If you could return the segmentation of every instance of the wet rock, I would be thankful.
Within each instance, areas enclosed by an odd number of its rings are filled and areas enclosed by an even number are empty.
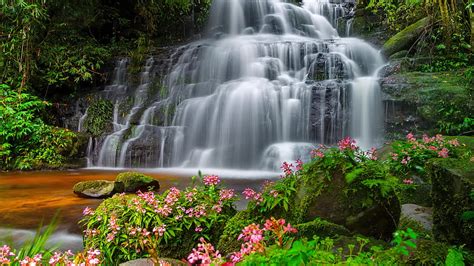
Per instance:
[[[474,192],[474,162],[468,159],[464,160],[447,158],[448,159],[434,159],[429,162],[428,171],[433,187],[432,191],[433,205],[433,233],[436,240],[458,245],[464,244],[469,248],[474,248],[474,220],[463,218],[466,212],[474,211],[474,199],[471,194]],[[467,147],[474,147],[474,138],[470,137],[466,137],[458,140],[462,143],[467,143]]]
[[[159,182],[151,177],[145,175],[140,173],[134,172],[127,172],[119,174],[116,178],[116,183],[122,183],[124,187],[124,192],[133,193],[139,191],[147,191],[152,190],[157,191],[160,187]]]
[[[80,197],[89,198],[104,198],[109,197],[116,193],[120,193],[124,191],[124,184],[120,182],[116,182],[104,180],[96,180],[92,181],[85,181],[75,184],[73,188],[73,192]]]
[[[401,207],[401,216],[417,222],[421,225],[422,225],[425,230],[430,231],[432,230],[433,225],[433,221],[432,208],[420,206],[421,205],[411,204],[403,204]]]

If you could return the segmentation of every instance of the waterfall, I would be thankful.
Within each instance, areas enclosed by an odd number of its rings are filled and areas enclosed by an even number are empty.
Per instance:
[[[141,74],[140,83],[133,92],[126,117],[119,118],[118,111],[125,100],[115,95],[114,132],[107,136],[101,146],[96,166],[119,167],[197,167],[277,170],[281,160],[308,159],[307,153],[316,143],[333,144],[338,140],[349,135],[358,139],[362,147],[369,148],[380,141],[383,133],[379,92],[376,71],[384,62],[378,50],[360,39],[339,36],[338,25],[349,25],[342,31],[343,35],[349,34],[350,22],[340,22],[353,11],[354,1],[306,0],[299,6],[280,0],[214,0],[210,13],[207,37],[179,48],[171,58],[173,63],[164,79],[160,81],[154,80],[156,63],[152,56],[147,60]],[[127,90],[125,73],[115,73],[113,87],[108,87],[109,92]],[[153,92],[152,87],[160,85],[160,92]]]

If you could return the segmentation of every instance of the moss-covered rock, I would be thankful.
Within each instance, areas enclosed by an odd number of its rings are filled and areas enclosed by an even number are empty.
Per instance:
[[[462,219],[463,212],[474,210],[474,200],[469,196],[474,190],[474,162],[468,159],[464,160],[454,159],[447,159],[435,159],[430,161],[428,165],[430,170],[428,170],[433,186],[432,190],[433,206],[433,232],[436,239],[454,244],[464,244],[471,249],[474,248],[474,221]]]
[[[116,178],[116,182],[120,182],[124,184],[124,191],[126,192],[133,193],[139,191],[147,191],[151,190],[158,191],[160,187],[159,182],[151,177],[145,175],[140,173],[134,172],[126,172],[118,174]]]
[[[240,250],[241,246],[243,242],[237,239],[243,228],[248,225],[254,223],[259,223],[262,221],[262,217],[257,215],[252,214],[249,210],[244,210],[235,214],[232,218],[228,220],[222,233],[220,236],[217,246],[217,249],[224,254],[229,254],[236,251]]]
[[[314,236],[325,237],[334,237],[342,235],[350,236],[351,232],[346,228],[344,226],[332,223],[319,218],[314,219],[316,220],[296,225],[295,227],[298,231],[298,237],[305,237],[311,240]]]
[[[124,191],[124,184],[120,182],[116,182],[104,180],[96,180],[92,181],[85,181],[75,184],[73,188],[73,192],[80,197],[91,198],[104,198],[109,197],[116,193],[120,193]]]
[[[390,192],[385,196],[381,196],[380,192],[375,189],[370,189],[362,185],[360,180],[348,183],[342,170],[342,165],[337,167],[330,173],[320,170],[318,164],[310,164],[305,173],[306,176],[299,182],[294,200],[291,204],[293,211],[293,220],[304,222],[311,221],[319,217],[333,223],[341,225],[349,229],[350,231],[377,238],[390,239],[397,226],[400,215],[400,203],[394,192]],[[371,173],[374,175],[382,173]]]
[[[472,125],[463,125],[465,118],[474,117],[474,98],[473,91],[467,83],[467,82],[460,72],[440,72],[436,73],[406,72],[399,72],[391,73],[382,79],[381,88],[386,96],[385,101],[387,108],[386,130],[388,134],[388,138],[396,138],[403,137],[409,132],[417,133],[415,132],[432,134],[441,133],[446,135],[451,134],[457,135],[474,129]]]
[[[85,132],[93,136],[99,137],[107,133],[112,131],[113,127],[112,123],[113,115],[113,109],[114,107],[112,102],[108,100],[100,99],[95,99],[90,105],[87,110],[87,116],[85,119],[84,124]]]
[[[388,56],[389,56],[395,53],[403,50],[408,49],[414,44],[421,34],[430,23],[430,18],[426,17],[422,19],[407,27],[392,37],[384,43],[383,48],[383,52]]]

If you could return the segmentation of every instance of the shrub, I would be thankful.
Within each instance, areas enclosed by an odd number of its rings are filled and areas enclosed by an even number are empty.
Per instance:
[[[0,89],[0,124],[0,169],[28,169],[48,167],[56,168],[61,166],[66,161],[66,157],[73,148],[76,137],[74,133],[66,129],[57,128],[45,124],[40,116],[49,103],[41,100],[34,96],[27,93],[10,89],[7,85],[1,84]]]
[[[144,257],[151,257],[155,259],[162,257],[184,258],[191,250],[195,241],[202,237],[208,241],[216,241],[225,223],[235,212],[232,203],[236,200],[233,190],[222,188],[218,185],[218,176],[206,176],[202,178],[203,184],[193,186],[182,190],[171,188],[160,195],[153,192],[139,193],[135,195],[118,194],[111,198],[106,200],[94,211],[89,209],[85,210],[85,216],[81,222],[85,228],[84,244],[87,249],[100,249],[108,265]]]

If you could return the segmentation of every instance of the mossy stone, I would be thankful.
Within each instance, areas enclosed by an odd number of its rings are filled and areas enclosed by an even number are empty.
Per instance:
[[[73,188],[73,192],[80,197],[91,198],[104,198],[109,197],[116,193],[120,193],[124,191],[124,184],[120,182],[116,182],[104,180],[96,180],[92,181],[85,181],[75,184]]]
[[[145,175],[141,173],[133,172],[126,172],[118,174],[116,178],[116,182],[122,182],[124,185],[124,191],[126,192],[133,193],[139,191],[147,191],[151,190],[158,191],[160,187],[159,182],[151,177]]]
[[[453,244],[464,244],[469,248],[474,249],[474,221],[461,219],[464,212],[474,210],[474,200],[469,196],[474,190],[474,162],[468,159],[463,160],[451,158],[445,159],[433,159],[428,162],[428,172],[432,182],[433,214],[433,232],[436,240],[443,241]]]
[[[388,56],[392,55],[397,52],[407,49],[416,42],[420,35],[430,23],[430,19],[426,17],[418,21],[407,27],[393,36],[388,40],[384,43],[382,51]]]
[[[314,236],[325,237],[335,237],[341,235],[351,236],[351,232],[348,229],[341,225],[335,224],[319,218],[317,218],[312,221],[296,225],[295,227],[298,231],[298,237],[305,237],[311,240]]]
[[[294,215],[293,220],[300,223],[311,221],[319,217],[333,223],[341,225],[353,232],[377,238],[386,239],[391,239],[393,233],[396,229],[400,216],[401,208],[398,198],[393,191],[389,196],[383,197],[378,193],[366,187],[362,187],[358,186],[353,183],[347,183],[342,170],[342,165],[336,167],[329,173],[320,170],[318,164],[310,164],[297,188],[298,189],[291,205],[294,211]]]
[[[229,254],[238,251],[241,247],[242,241],[237,239],[243,228],[248,225],[254,223],[260,223],[262,218],[257,215],[253,215],[249,209],[237,212],[232,218],[228,220],[220,237],[217,245],[217,249],[223,254]]]

